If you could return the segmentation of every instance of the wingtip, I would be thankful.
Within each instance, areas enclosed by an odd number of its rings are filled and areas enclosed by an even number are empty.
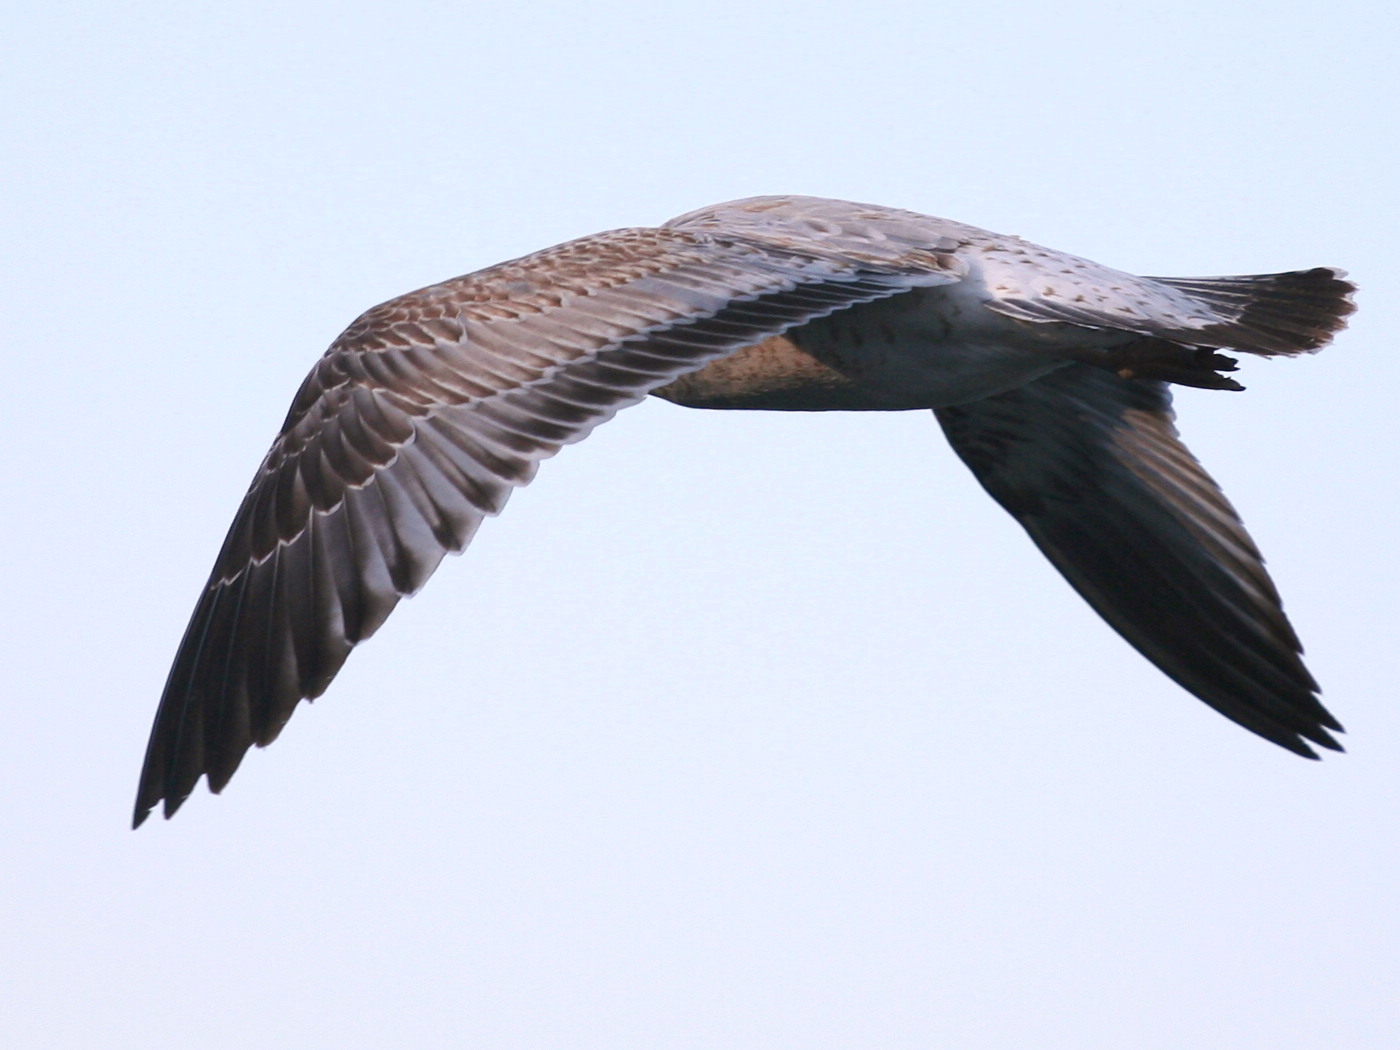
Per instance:
[[[161,800],[157,798],[149,801],[139,799],[134,809],[131,827],[133,831],[138,829],[148,820],[156,806]],[[167,803],[163,817],[168,820],[174,810]]]
[[[151,797],[147,789],[143,771],[143,781],[139,789],[134,805],[131,826],[132,830],[139,829],[148,818],[155,804],[160,801],[159,796]]]
[[[1334,738],[1325,731],[1320,731],[1318,735],[1324,739],[1313,738],[1315,743],[1324,748],[1335,753],[1344,754],[1346,750],[1342,743]],[[1336,731],[1341,732],[1340,727],[1336,727]]]
[[[1315,761],[1320,761],[1323,756],[1313,749],[1313,745],[1334,753],[1345,753],[1345,747],[1332,736],[1330,730],[1337,732],[1344,732],[1343,727],[1328,715],[1324,728],[1322,723],[1307,730],[1298,730],[1294,736],[1287,740],[1273,740],[1299,756]]]
[[[133,811],[132,830],[136,830],[143,825],[159,805],[163,819],[168,820],[178,811],[189,796],[191,790],[180,793],[176,791],[148,793],[144,786],[139,794]]]

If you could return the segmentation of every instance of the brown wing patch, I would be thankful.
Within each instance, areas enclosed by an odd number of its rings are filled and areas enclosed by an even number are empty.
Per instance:
[[[382,624],[400,598],[420,588],[446,553],[462,550],[486,516],[500,512],[512,488],[529,482],[541,461],[650,392],[724,354],[848,306],[955,279],[937,253],[917,253],[909,259],[851,260],[693,230],[628,230],[591,237],[424,289],[373,308],[351,324],[307,377],[240,508],[174,662],[152,732],[136,804],[137,825],[161,799],[169,817],[205,773],[215,792],[226,784],[249,746],[274,740],[300,700],[323,693],[350,651]]]

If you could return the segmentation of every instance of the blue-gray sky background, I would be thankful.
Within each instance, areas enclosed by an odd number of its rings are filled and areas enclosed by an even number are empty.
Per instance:
[[[507,1050],[1389,1048],[1400,1044],[1400,700],[1392,667],[1397,617],[1397,108],[1394,6],[1378,3],[732,3],[56,3],[7,14],[0,63],[0,262],[7,453],[0,462],[5,727],[0,748],[0,1030],[13,1048],[355,1048],[467,1046]],[[654,223],[714,200],[785,191],[876,201],[981,224],[1137,272],[1203,276],[1341,264],[1362,284],[1359,315],[1334,347],[1306,360],[1244,363],[1245,394],[1180,394],[1183,435],[1233,498],[1265,552],[1350,752],[1306,763],[1233,726],[1171,684],[1098,621],[955,460],[929,416],[694,413],[653,400],[562,453],[350,661],[325,698],[300,710],[274,748],[251,754],[222,798],[199,789],[175,821],[126,830],[137,770],[167,667],[232,514],[305,371],[359,310],[400,292],[600,229]]]

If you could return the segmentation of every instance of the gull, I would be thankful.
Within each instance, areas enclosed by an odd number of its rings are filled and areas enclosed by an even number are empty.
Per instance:
[[[1292,752],[1315,759],[1313,745],[1341,751],[1277,592],[1235,509],[1176,436],[1169,384],[1240,391],[1226,349],[1267,357],[1317,351],[1345,326],[1354,287],[1337,268],[1217,278],[1144,278],[972,226],[887,207],[800,196],[764,196],[699,209],[654,228],[625,228],[576,240],[406,294],[366,311],[335,340],[301,386],[237,513],[178,650],[156,716],[138,787],[133,827],[159,803],[171,817],[204,775],[215,794],[227,784],[249,748],[275,740],[300,700],[322,695],[354,646],[373,635],[400,599],[419,590],[447,553],[463,551],[485,517],[500,513],[512,489],[530,482],[540,462],[650,394],[695,409],[932,411],[959,458],[1101,617],[1171,679],[1231,720]]]

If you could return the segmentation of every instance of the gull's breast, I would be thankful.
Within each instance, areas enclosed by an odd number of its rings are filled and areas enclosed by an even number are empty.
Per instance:
[[[654,392],[662,398],[695,408],[809,411],[852,410],[886,411],[940,408],[988,397],[1031,381],[1073,360],[1064,350],[1095,341],[1087,329],[1083,340],[1066,339],[1063,325],[1035,325],[994,314],[984,308],[985,295],[975,283],[914,290],[902,296],[861,305],[806,324],[722,358]]]

